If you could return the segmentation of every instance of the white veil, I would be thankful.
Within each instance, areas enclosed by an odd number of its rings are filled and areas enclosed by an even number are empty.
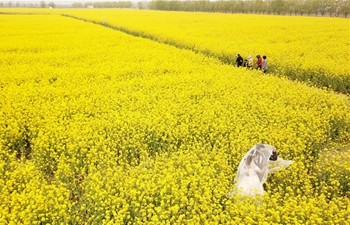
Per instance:
[[[286,160],[279,157],[278,157],[276,161],[269,161],[268,164],[269,172],[270,174],[274,173],[278,171],[280,171],[290,166],[294,161],[292,160]]]

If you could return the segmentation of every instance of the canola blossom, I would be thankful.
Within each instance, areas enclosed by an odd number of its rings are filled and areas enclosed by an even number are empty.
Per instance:
[[[98,25],[53,14],[41,15],[0,15],[0,25],[2,32],[0,39],[0,145],[0,224],[347,224],[349,219],[350,187],[350,162],[348,141],[350,137],[350,110],[348,97],[282,78],[263,74],[259,71],[249,71],[222,64],[218,59],[120,32]],[[268,178],[265,196],[258,199],[227,198],[227,193],[231,191],[237,167],[244,153],[253,145],[261,142],[273,144],[281,157],[296,161],[288,169],[276,172]]]
[[[256,55],[267,55],[271,72],[319,86],[326,87],[339,92],[350,93],[350,56],[348,52],[350,44],[349,33],[349,19],[337,18],[303,17],[256,15],[169,12],[142,10],[117,10],[113,9],[93,10],[76,10],[72,9],[64,12],[63,14],[89,20],[119,29],[130,33],[134,35],[146,37],[162,42],[199,52],[215,57],[226,63],[234,64],[238,53],[245,58],[252,54],[256,63]]]

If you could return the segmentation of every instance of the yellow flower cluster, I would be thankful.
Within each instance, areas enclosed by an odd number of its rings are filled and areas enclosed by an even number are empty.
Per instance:
[[[63,13],[100,23],[104,21],[108,25],[127,31],[135,35],[147,37],[183,48],[190,49],[218,58],[225,62],[234,64],[238,53],[246,58],[251,54],[256,61],[255,55],[267,55],[270,66],[270,72],[296,79],[309,82],[318,86],[328,87],[336,91],[350,93],[350,57],[346,50],[350,46],[349,31],[349,20],[341,18],[324,18],[254,15],[220,14],[172,12],[141,10],[77,10],[73,9]]]
[[[52,14],[42,15],[0,15],[1,34],[0,40],[0,224],[349,224],[349,147],[338,150],[350,137],[350,111],[347,98],[296,82],[222,64],[219,60],[167,45],[136,37],[79,20]],[[269,143],[276,146],[281,157],[296,161],[288,169],[274,174],[267,181],[266,194],[260,199],[227,198],[227,193],[232,190],[236,170],[241,158],[250,147],[259,142]]]

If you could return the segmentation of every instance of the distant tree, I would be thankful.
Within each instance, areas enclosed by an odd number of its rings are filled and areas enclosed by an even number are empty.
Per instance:
[[[50,2],[49,4],[48,2],[48,7],[55,8],[56,6],[54,2]]]
[[[255,8],[255,13],[262,13],[264,9],[263,4],[264,4],[262,0],[255,0],[254,6]]]
[[[327,2],[328,12],[331,17],[334,16],[336,16],[339,9],[338,6],[338,0],[328,0]]]
[[[339,10],[340,14],[344,15],[344,17],[348,17],[348,16],[350,13],[350,1],[348,0],[346,1],[342,1],[339,7],[340,7]]]
[[[12,7],[12,2],[8,2],[8,7]]]
[[[20,3],[18,1],[15,5],[16,7],[20,7]]]
[[[71,6],[74,8],[83,8],[83,4],[80,2],[74,2],[74,4],[73,2]]]
[[[240,13],[245,13],[245,7],[243,6],[245,6],[243,1],[239,1],[237,7],[237,11]]]
[[[0,7],[4,7],[4,3],[0,2]]]
[[[297,15],[303,15],[306,11],[306,5],[307,1],[302,0],[298,0],[295,2],[294,9],[294,14]]]
[[[92,6],[93,6],[93,2],[86,2],[84,5],[85,7]]]
[[[176,0],[172,0],[168,2],[169,8],[169,10],[176,11],[180,10],[180,6],[179,4],[180,2]]]
[[[278,14],[278,15],[283,14],[284,14],[285,10],[284,8],[285,4],[285,1],[283,0],[274,0],[276,1],[272,1],[271,5],[272,9],[272,11]]]
[[[143,2],[138,2],[137,5],[138,5],[138,9],[145,9],[145,6]]]
[[[288,15],[292,15],[294,13],[295,15],[296,7],[297,2],[295,1],[287,0],[289,1],[286,1],[284,6],[285,10],[284,11],[288,13],[290,14]]]
[[[319,14],[319,8],[318,10],[319,5],[319,1],[321,0],[312,0],[305,2],[305,4],[303,8],[304,8],[304,12],[308,14],[310,16],[311,14],[315,14],[317,16],[318,12]],[[302,13],[301,14],[302,16]]]
[[[328,4],[328,0],[321,0],[321,4],[320,2],[321,8],[321,15],[324,16],[329,12],[329,8],[330,8]]]
[[[270,5],[269,0],[265,0],[267,1],[263,1],[262,6],[262,13],[265,13],[263,14],[268,13],[269,13],[269,7],[270,9],[269,5],[269,3]]]
[[[244,4],[246,6],[244,6],[246,13],[253,13],[254,11],[254,2],[252,1],[248,1],[244,2]]]
[[[41,1],[40,4],[41,9],[42,8],[46,8],[46,4],[45,1]]]

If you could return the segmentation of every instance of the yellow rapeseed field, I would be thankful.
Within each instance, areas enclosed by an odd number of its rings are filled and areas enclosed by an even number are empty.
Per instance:
[[[0,224],[349,224],[350,183],[350,152],[348,144],[350,137],[350,111],[348,98],[283,78],[222,64],[218,59],[127,34],[88,22],[51,13],[40,15],[0,15],[0,69]],[[263,142],[275,145],[281,157],[295,161],[289,168],[269,176],[265,195],[258,199],[226,198],[227,193],[231,191],[237,167],[241,158],[252,145]]]
[[[349,19],[334,18],[301,17],[279,16],[202,13],[172,12],[141,10],[117,10],[113,9],[85,10],[72,10],[63,11],[63,14],[91,20],[100,23],[104,21],[105,25],[128,31],[136,35],[148,37],[156,40],[207,54],[218,58],[225,62],[234,64],[238,53],[245,58],[252,54],[256,62],[256,55],[267,55],[270,66],[270,72],[307,82],[319,86],[328,87],[336,91],[350,93],[350,35]]]

